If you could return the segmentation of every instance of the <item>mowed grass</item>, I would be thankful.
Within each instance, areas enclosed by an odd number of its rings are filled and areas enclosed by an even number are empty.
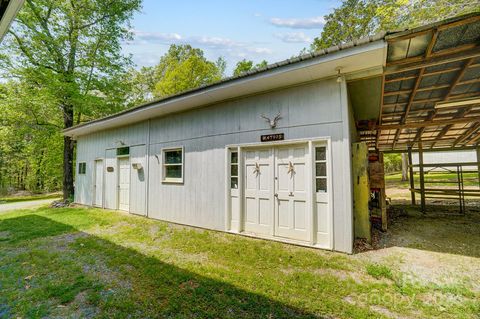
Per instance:
[[[430,188],[435,187],[439,187],[458,188],[458,184],[451,182],[455,182],[459,179],[456,173],[437,172],[431,172],[425,174],[426,187]],[[397,173],[395,174],[385,175],[386,187],[406,188],[407,190],[410,186],[410,181],[401,181],[401,173]],[[479,175],[476,173],[468,172],[463,174],[464,186],[469,187],[478,187],[479,183]],[[414,176],[414,182],[417,188],[419,188],[420,182],[418,172]]]
[[[34,210],[16,211],[0,215],[0,318],[326,318],[378,318],[401,317],[432,318],[476,318],[480,312],[480,294],[466,281],[444,286],[412,281],[394,263],[401,263],[401,258],[388,265],[353,256],[243,237],[224,233],[196,229],[110,211],[82,208],[69,208],[57,209],[42,208]],[[440,296],[432,301],[431,295]]]
[[[14,196],[0,197],[0,204],[14,203],[15,202],[30,201],[46,199],[49,199],[62,198],[62,194],[60,193],[51,193],[47,194],[39,194],[24,196]]]

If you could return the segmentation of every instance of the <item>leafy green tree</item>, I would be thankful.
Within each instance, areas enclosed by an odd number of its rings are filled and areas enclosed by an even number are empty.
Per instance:
[[[324,17],[326,22],[320,36],[314,39],[310,49],[314,51],[327,48],[334,45],[351,41],[355,39],[375,34],[380,31],[388,31],[400,29],[410,28],[444,19],[450,17],[480,10],[480,0],[444,0],[345,0],[342,4],[331,13]]]
[[[189,45],[171,45],[168,52],[161,58],[159,63],[155,68],[155,73],[154,80],[157,79],[153,93],[156,98],[164,97],[216,82],[222,79],[226,66],[225,61],[221,58],[214,62],[208,60],[201,49],[195,48]]]
[[[254,69],[258,69],[266,67],[269,63],[265,60],[264,60],[259,63],[255,65],[253,61],[244,59],[237,63],[233,75],[236,76]]]
[[[128,84],[129,86],[127,102],[129,106],[137,106],[153,99],[156,84],[160,81],[160,77],[158,75],[154,66],[150,67],[142,67],[139,71],[133,68],[129,71],[129,75],[127,77]]]
[[[53,114],[53,105],[49,105],[50,97],[37,87],[16,81],[10,81],[0,85],[0,193],[13,189],[33,191],[54,191],[60,189],[62,184],[62,137],[59,130],[61,123],[55,124],[55,121],[50,118]]]
[[[48,114],[44,119],[47,123],[66,128],[97,117],[118,111],[125,106],[125,82],[126,70],[131,63],[130,59],[121,55],[121,41],[130,38],[129,22],[134,12],[141,8],[141,0],[27,0],[3,44],[3,50],[0,63],[4,73],[12,75],[27,85],[35,87],[50,99],[43,104],[54,108],[37,114]],[[63,190],[65,200],[73,195],[73,183],[74,141],[68,137],[63,137]]]

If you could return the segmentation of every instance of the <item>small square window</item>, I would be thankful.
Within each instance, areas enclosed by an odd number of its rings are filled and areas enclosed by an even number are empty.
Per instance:
[[[238,152],[232,152],[231,155],[231,163],[234,164],[238,163]]]
[[[86,175],[86,163],[84,162],[80,162],[78,165],[78,174],[84,175],[85,173]]]
[[[177,148],[173,149],[167,149],[163,150],[163,181],[166,182],[179,183],[183,183],[183,148]]]
[[[326,178],[317,178],[316,181],[316,192],[327,192],[327,182]]]
[[[326,148],[324,147],[316,147],[315,150],[315,160],[318,161],[322,161],[326,160]]]
[[[238,176],[238,165],[231,165],[231,176],[234,177]]]
[[[231,188],[234,189],[238,189],[238,177],[232,177],[231,180]]]
[[[117,156],[122,156],[129,155],[129,147],[124,147],[120,148],[117,148]]]
[[[324,162],[320,162],[316,163],[316,176],[318,177],[322,177],[326,176],[326,163]]]

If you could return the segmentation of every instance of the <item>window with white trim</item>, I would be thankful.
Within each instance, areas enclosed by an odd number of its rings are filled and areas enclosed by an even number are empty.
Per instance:
[[[182,183],[183,181],[183,148],[172,148],[170,149],[166,149],[162,150],[163,154],[163,182]]]
[[[233,151],[231,152],[230,161],[230,173],[231,189],[238,189],[238,170],[239,172],[238,165],[238,153],[237,151]]]
[[[327,172],[326,151],[326,147],[322,146],[323,147],[315,147],[315,184],[316,192],[323,193],[327,193]]]
[[[85,162],[81,162],[79,163],[78,164],[78,174],[82,175],[86,174],[86,164]]]

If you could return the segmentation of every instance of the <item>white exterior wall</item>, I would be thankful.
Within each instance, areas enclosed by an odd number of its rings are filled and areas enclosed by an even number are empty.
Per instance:
[[[91,205],[93,198],[92,193],[93,163],[96,158],[105,158],[106,149],[120,147],[118,140],[128,146],[149,144],[149,154],[145,169],[148,193],[146,200],[148,217],[184,224],[219,230],[226,230],[226,170],[225,151],[226,145],[250,143],[260,143],[260,134],[285,133],[285,140],[325,137],[331,139],[333,184],[333,212],[334,231],[333,250],[352,253],[352,221],[350,143],[350,122],[345,82],[337,83],[335,78],[234,100],[185,112],[170,115],[126,127],[79,137],[77,147],[77,162],[87,162],[87,175],[77,175],[75,201],[82,204]],[[162,147],[184,147],[184,184],[162,184]],[[264,114],[268,117],[274,117],[279,111],[282,117],[276,129],[272,130],[260,115]],[[142,156],[136,152],[135,156]],[[110,197],[106,193],[104,198]]]

